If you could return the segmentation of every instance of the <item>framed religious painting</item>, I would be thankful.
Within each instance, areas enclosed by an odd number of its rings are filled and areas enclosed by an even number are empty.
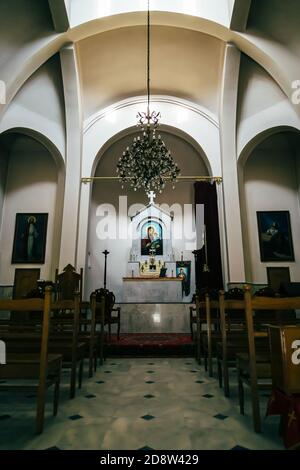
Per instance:
[[[294,261],[294,254],[289,210],[288,211],[257,211],[258,232],[261,262],[269,262],[273,261],[280,262]]]
[[[47,233],[48,215],[47,213],[17,213],[16,217],[14,239],[13,245],[12,260],[12,264],[43,264],[45,260],[46,237]]]
[[[163,255],[163,230],[161,225],[157,220],[149,219],[142,225],[141,230],[141,255],[145,256],[158,255]]]
[[[177,261],[176,264],[176,277],[182,279],[182,288],[183,296],[189,296],[190,292],[191,274],[191,261]]]

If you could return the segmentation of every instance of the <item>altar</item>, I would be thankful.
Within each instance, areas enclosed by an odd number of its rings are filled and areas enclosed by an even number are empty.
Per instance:
[[[182,252],[180,260],[175,258],[172,233],[173,229],[173,214],[154,204],[155,193],[151,192],[147,194],[151,202],[143,209],[135,213],[131,219],[132,243],[127,264],[126,274],[122,279],[122,303],[134,303],[138,304],[147,303],[155,304],[170,303],[186,303],[190,301],[191,293],[191,260],[184,261]]]
[[[123,301],[126,303],[172,303],[182,302],[183,294],[182,279],[174,277],[167,277],[163,278],[155,277],[123,277]]]

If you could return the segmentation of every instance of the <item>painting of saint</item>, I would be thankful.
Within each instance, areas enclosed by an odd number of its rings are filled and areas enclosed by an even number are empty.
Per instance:
[[[181,261],[176,263],[176,277],[181,279],[182,281],[182,290],[183,296],[188,296],[190,293],[190,280],[191,262],[189,261]]]
[[[12,263],[44,263],[46,238],[48,215],[39,213],[37,214],[17,214],[16,217],[15,233],[12,258]]]
[[[141,232],[141,255],[163,255],[163,244],[162,229],[161,225],[157,222],[152,220],[148,220],[142,227]]]
[[[294,261],[294,255],[290,219],[290,215],[288,211],[265,211],[263,212],[257,212],[259,238],[261,261],[265,262],[274,261]]]

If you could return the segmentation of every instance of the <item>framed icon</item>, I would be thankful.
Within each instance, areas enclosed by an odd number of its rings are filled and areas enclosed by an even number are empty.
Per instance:
[[[48,213],[17,213],[16,217],[14,239],[12,257],[12,263],[16,264],[20,263],[25,264],[43,264],[45,260],[45,254],[47,230],[48,218]]]
[[[260,250],[261,262],[267,262],[274,261],[279,262],[294,261],[294,254],[289,211],[261,211],[257,213],[258,231]]]

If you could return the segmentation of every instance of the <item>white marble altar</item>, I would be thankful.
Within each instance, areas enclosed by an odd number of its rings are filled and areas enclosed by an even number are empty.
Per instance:
[[[126,277],[122,278],[122,287],[121,302],[138,303],[178,303],[191,301],[193,290],[192,283],[188,293],[186,289],[183,289],[183,278],[184,276],[179,277],[179,273],[173,248],[173,231],[174,215],[170,209],[166,210],[158,206],[154,202],[155,194],[151,191],[148,195],[149,199],[149,204],[141,210],[135,213],[131,218],[131,227],[132,243],[127,264]],[[183,260],[183,250],[181,253],[181,260]]]
[[[182,292],[182,281],[178,278],[157,278],[135,277],[125,277],[123,280],[123,302],[148,303],[155,303],[182,302],[183,297]]]
[[[190,334],[189,311],[190,304],[157,304],[118,304],[121,308],[121,335],[124,333],[183,333]],[[116,333],[116,325],[112,325],[112,332]]]

